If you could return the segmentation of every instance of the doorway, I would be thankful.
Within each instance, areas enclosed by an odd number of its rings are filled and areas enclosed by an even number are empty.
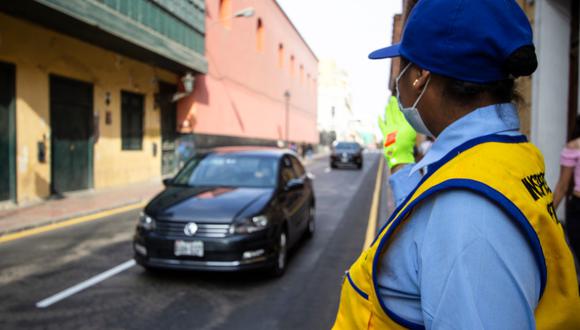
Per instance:
[[[0,62],[0,201],[12,200],[16,201],[16,169],[15,152],[16,148],[15,115],[15,66],[11,64]]]
[[[580,15],[580,4],[576,1],[571,1],[570,38],[570,56],[569,77],[568,106],[568,130],[567,141],[573,138],[573,133],[576,128],[576,118],[579,114],[578,104],[579,70],[579,59]]]
[[[66,78],[50,75],[50,113],[52,133],[51,142],[51,189],[52,194],[58,195],[64,192],[74,191],[87,189],[92,187],[93,183],[93,122],[92,118],[93,110],[93,88],[92,84]]]
[[[177,110],[176,103],[172,101],[173,96],[177,91],[177,86],[169,83],[159,82],[159,89],[158,100],[160,109],[161,129],[161,162],[162,176],[167,176],[175,174],[178,169],[178,160],[176,152],[177,130]]]

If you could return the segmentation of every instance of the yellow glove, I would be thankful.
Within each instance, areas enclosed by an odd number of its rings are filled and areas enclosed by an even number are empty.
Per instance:
[[[416,132],[409,124],[400,110],[398,104],[396,97],[392,96],[391,97],[385,111],[384,119],[379,115],[379,125],[384,138],[384,155],[387,161],[389,169],[397,165],[411,163],[415,162],[413,150],[416,139]]]

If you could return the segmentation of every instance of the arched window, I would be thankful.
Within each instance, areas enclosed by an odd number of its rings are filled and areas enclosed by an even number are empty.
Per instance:
[[[290,72],[291,76],[294,76],[294,69],[295,71],[294,67],[295,59],[294,55],[291,55],[290,60]]]
[[[231,0],[220,0],[219,9],[219,18],[223,26],[227,28],[231,28],[232,14]]]
[[[284,64],[284,45],[281,43],[280,42],[278,49],[278,64],[279,68],[282,68]]]
[[[307,87],[310,87],[311,85],[311,77],[309,73],[307,73],[306,77]]]
[[[256,46],[258,51],[261,52],[264,50],[264,27],[261,19],[259,18],[257,22],[256,37]]]
[[[300,72],[299,70],[300,78],[300,83],[302,84],[304,80],[304,68],[302,64],[301,64],[299,68]]]

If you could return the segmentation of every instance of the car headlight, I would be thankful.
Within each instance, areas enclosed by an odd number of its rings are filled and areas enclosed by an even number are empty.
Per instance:
[[[247,218],[240,222],[234,223],[230,228],[230,234],[248,234],[263,230],[267,227],[269,223],[269,219],[263,215],[258,215],[260,216],[255,216],[251,218]]]
[[[155,229],[156,228],[156,224],[154,219],[144,213],[141,213],[139,217],[138,227],[143,229],[147,231],[151,231]]]

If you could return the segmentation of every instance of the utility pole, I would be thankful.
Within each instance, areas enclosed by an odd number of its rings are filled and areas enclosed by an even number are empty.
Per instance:
[[[289,139],[289,120],[290,100],[291,94],[287,89],[284,93],[285,103],[285,135],[286,147],[289,147],[290,142]]]

